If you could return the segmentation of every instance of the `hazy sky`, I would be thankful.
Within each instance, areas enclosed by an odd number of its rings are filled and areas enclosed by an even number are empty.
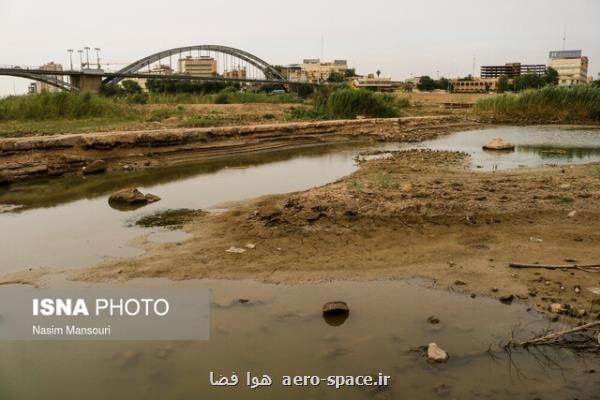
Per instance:
[[[246,50],[273,64],[298,63],[303,59],[321,57],[321,37],[324,37],[324,59],[346,59],[362,74],[382,70],[382,75],[400,79],[422,75],[464,76],[472,72],[474,56],[478,71],[480,65],[519,61],[523,63],[546,63],[548,50],[562,49],[563,29],[567,31],[567,48],[582,49],[590,59],[590,72],[595,78],[600,70],[600,0],[469,0],[371,1],[305,0],[301,1],[263,0],[192,1],[110,0],[97,1],[73,0],[0,0],[1,64],[40,65],[51,60],[68,65],[67,48],[101,47],[101,58],[117,67],[160,50],[193,44],[222,44]],[[25,91],[28,81],[18,78],[0,77],[0,95]]]

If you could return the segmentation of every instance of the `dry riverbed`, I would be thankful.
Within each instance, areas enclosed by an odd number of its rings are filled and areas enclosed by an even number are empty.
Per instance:
[[[600,259],[600,232],[597,228],[600,217],[600,181],[598,165],[571,166],[480,173],[469,168],[469,158],[461,153],[415,150],[391,153],[379,159],[364,162],[356,173],[331,184],[300,193],[265,197],[242,203],[224,205],[230,210],[220,214],[191,214],[183,228],[194,236],[187,241],[165,244],[153,243],[142,237],[136,244],[148,251],[143,257],[109,262],[70,274],[71,279],[90,281],[122,280],[140,277],[164,277],[176,280],[198,278],[252,278],[276,283],[339,279],[375,279],[421,277],[433,279],[437,287],[474,296],[489,296],[509,301],[523,301],[553,317],[571,321],[595,320],[600,314],[600,274],[577,269],[513,269],[508,263],[547,264],[597,264]],[[33,272],[12,276],[13,281],[35,280]],[[550,312],[551,304],[560,304],[563,310]]]

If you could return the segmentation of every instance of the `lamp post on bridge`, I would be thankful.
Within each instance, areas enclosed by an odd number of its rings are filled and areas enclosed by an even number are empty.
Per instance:
[[[101,68],[100,62],[100,58],[99,53],[101,49],[97,47],[95,48],[94,49],[96,53],[97,61],[97,67],[99,71]]]
[[[73,49],[69,49],[67,50],[69,54],[70,64],[70,70],[73,70]]]
[[[86,53],[86,64],[88,69],[90,68],[89,55],[89,53],[90,47],[86,46],[85,48],[84,46],[84,49]]]
[[[79,49],[76,51],[79,53],[80,63],[80,69],[83,70],[83,64],[84,66],[83,59],[83,50]]]

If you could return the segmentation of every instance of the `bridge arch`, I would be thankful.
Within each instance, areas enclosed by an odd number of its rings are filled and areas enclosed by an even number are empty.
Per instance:
[[[44,75],[29,72],[25,69],[20,71],[12,70],[14,71],[5,72],[3,71],[1,75],[8,76],[23,78],[39,82],[42,82],[57,88],[68,91],[79,91],[79,88],[66,81],[52,77],[54,76]]]
[[[283,82],[287,81],[285,77],[278,71],[265,61],[258,57],[248,52],[238,49],[230,47],[218,45],[196,45],[192,46],[180,47],[162,51],[156,53],[138,60],[118,71],[123,74],[134,73],[145,67],[164,59],[176,55],[180,55],[194,51],[203,51],[219,53],[232,56],[250,64],[262,72],[267,79],[275,80],[279,80]],[[114,84],[119,82],[125,78],[120,77],[109,77],[102,82],[105,84]]]

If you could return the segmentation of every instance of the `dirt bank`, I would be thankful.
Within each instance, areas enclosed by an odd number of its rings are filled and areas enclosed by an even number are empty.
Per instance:
[[[513,295],[515,301],[525,301],[546,313],[551,304],[559,303],[571,309],[553,317],[595,319],[600,311],[599,295],[589,290],[600,286],[600,274],[580,270],[514,269],[509,267],[510,262],[568,264],[567,259],[576,259],[581,265],[600,262],[600,231],[596,228],[600,215],[600,182],[597,165],[488,173],[474,172],[468,168],[468,157],[458,153],[410,151],[395,154],[389,158],[365,162],[356,174],[326,186],[295,194],[268,197],[230,206],[230,211],[219,215],[205,215],[192,219],[185,229],[193,234],[193,238],[182,243],[154,244],[141,238],[137,244],[149,251],[145,256],[105,264],[73,274],[72,278],[91,281],[148,277],[166,277],[174,279],[207,278],[255,278],[275,282],[357,278],[368,279],[422,277],[434,279],[438,287],[469,294],[497,297]],[[232,246],[245,250],[240,254],[225,252]]]
[[[474,122],[454,116],[418,117],[307,122],[183,129],[179,128],[140,131],[108,132],[0,139],[0,183],[8,183],[40,177],[49,177],[82,172],[83,167],[88,167],[88,172],[102,172],[118,169],[140,169],[204,158],[297,147],[322,143],[332,143],[368,137],[384,140],[417,141],[433,136],[438,132],[450,132],[477,126]],[[94,162],[93,171],[89,167]]]

